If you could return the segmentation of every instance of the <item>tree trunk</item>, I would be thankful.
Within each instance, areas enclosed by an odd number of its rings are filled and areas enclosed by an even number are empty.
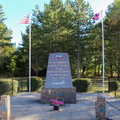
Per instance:
[[[110,67],[110,76],[113,77],[113,67],[111,62]]]
[[[118,59],[118,79],[120,82],[120,56]]]
[[[96,70],[97,63],[96,62],[96,54],[95,57],[95,64],[94,73],[95,77],[97,75]]]
[[[98,76],[100,76],[101,67],[100,66],[100,59],[99,57],[98,69]]]
[[[36,54],[36,76],[38,76],[38,58]]]
[[[78,42],[78,78],[80,78],[80,47]]]

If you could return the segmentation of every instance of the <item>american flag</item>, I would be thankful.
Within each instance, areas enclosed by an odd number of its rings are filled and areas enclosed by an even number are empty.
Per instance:
[[[99,20],[100,18],[100,13],[96,13],[93,17],[92,19],[95,20]]]
[[[30,14],[25,14],[27,15],[24,15],[20,22],[20,24],[29,24],[30,22]]]

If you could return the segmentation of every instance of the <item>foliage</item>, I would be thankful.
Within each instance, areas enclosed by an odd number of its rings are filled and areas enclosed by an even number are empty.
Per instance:
[[[4,95],[2,94],[7,95],[14,95],[18,93],[18,81],[14,80],[13,79],[13,83],[12,85],[12,80],[8,79],[10,80],[5,79],[4,80],[0,80],[0,95]]]
[[[119,43],[120,45],[120,33],[119,35],[120,29],[120,18],[119,16],[120,12],[119,8],[120,6],[120,2],[119,0],[115,0],[113,4],[109,6],[107,14],[107,17],[105,22],[106,24],[106,31],[107,45],[106,43],[107,47],[106,51],[107,59],[110,69],[111,76],[112,78],[114,73],[116,70],[116,72],[118,75],[119,81],[120,79],[120,51],[119,53],[120,48]]]
[[[89,4],[84,2],[83,0],[77,0],[74,2],[70,1],[66,1],[64,5],[61,0],[51,0],[49,4],[45,4],[45,8],[43,12],[39,10],[39,6],[36,6],[34,11],[33,9],[32,37],[32,71],[36,71],[36,75],[39,75],[38,71],[45,70],[47,65],[47,61],[49,53],[56,52],[62,52],[69,53],[70,57],[72,58],[71,63],[72,70],[74,70],[73,73],[75,73],[76,69],[76,67],[74,67],[74,63],[76,63],[76,60],[79,49],[81,50],[80,55],[85,54],[87,42],[87,36],[85,35],[89,34],[91,23],[90,19],[91,19],[93,13],[91,8]],[[20,51],[24,49],[25,52],[28,51],[28,35],[29,27],[27,27],[26,32],[26,34],[22,34],[23,39],[22,48],[20,48]],[[78,48],[78,44],[82,45],[80,46],[82,47]],[[88,59],[90,57],[86,58],[84,56],[84,59]],[[27,59],[29,57],[26,57],[26,61]],[[81,62],[82,61],[82,57],[81,58]],[[91,61],[87,62],[90,63],[90,62]]]
[[[9,87],[9,86],[6,82],[2,81],[0,81],[0,96],[4,94],[10,90]]]
[[[11,58],[10,65],[7,66],[10,71],[11,71],[12,77],[13,79],[14,75],[15,70],[17,73],[17,68],[15,59],[18,57],[15,55],[12,57]]]
[[[109,84],[109,92],[116,91],[119,89],[119,82],[117,81],[110,81]]]
[[[40,10],[38,5],[36,5],[32,13],[32,32],[31,36],[32,40],[32,75],[41,76],[41,75],[45,77],[49,53],[60,52],[68,53],[69,55],[72,74],[73,77],[78,77],[78,72],[82,76],[90,76],[88,75],[97,76],[101,76],[102,72],[101,73],[102,65],[102,46],[101,37],[102,39],[101,30],[101,22],[94,23],[91,19],[93,15],[93,12],[89,3],[87,3],[83,0],[73,0],[75,1],[66,0],[64,4],[61,0],[50,0],[50,4],[45,4],[44,11]],[[15,51],[13,44],[11,44],[11,39],[12,31],[4,24],[5,18],[4,12],[2,10],[2,6],[0,6],[0,65],[1,71],[0,69],[0,74],[6,74],[9,70],[7,66],[11,63],[12,56],[18,56],[14,60],[15,65],[17,69],[15,72],[15,76],[28,76],[29,52],[29,26],[26,27],[26,33],[22,33],[22,43],[19,48]],[[120,51],[119,53],[120,47],[120,15],[119,17],[120,11],[120,0],[115,0],[113,4],[109,5],[106,12],[106,16],[104,19],[104,28],[105,38],[104,42],[105,46],[105,75],[108,75],[112,77],[117,75],[120,79]]]
[[[12,36],[12,31],[9,29],[7,27],[4,23],[5,18],[4,17],[4,13],[2,9],[2,7],[0,4],[0,65],[1,71],[0,69],[0,74],[5,74],[7,71],[6,72],[7,68],[8,67],[6,67],[9,61],[9,58],[11,54],[15,51],[15,47],[14,46],[11,42],[11,37],[12,39],[11,34]]]
[[[91,90],[91,79],[87,78],[76,78],[78,79],[74,79],[73,83],[73,87],[74,85],[76,87],[76,91],[79,92],[87,92]]]
[[[32,77],[31,80],[31,92],[38,91],[39,91],[42,86],[42,79],[38,77]],[[28,81],[28,87],[29,85],[29,79]],[[29,91],[29,88],[28,89]]]

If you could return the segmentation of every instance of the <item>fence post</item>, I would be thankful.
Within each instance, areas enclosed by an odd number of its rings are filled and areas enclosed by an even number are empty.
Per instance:
[[[117,85],[116,79],[115,77],[114,81],[115,79],[115,98],[116,96],[117,88],[116,83]]]
[[[108,77],[108,93],[110,93],[110,77]]]
[[[2,113],[1,104],[1,95],[0,98],[0,120],[1,120],[1,111]]]
[[[8,95],[5,95],[1,96],[1,120],[10,120],[10,96]]]

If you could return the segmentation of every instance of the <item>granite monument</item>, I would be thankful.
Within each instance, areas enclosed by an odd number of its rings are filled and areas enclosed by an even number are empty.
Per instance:
[[[42,88],[41,95],[41,102],[45,103],[49,103],[50,98],[51,99],[55,99],[60,98],[64,100],[66,102],[71,103],[75,103],[76,101],[76,89],[77,88],[73,87],[72,82],[72,78],[71,74],[70,65],[68,54],[69,53],[50,53],[48,63],[46,78],[45,86],[43,90]]]

